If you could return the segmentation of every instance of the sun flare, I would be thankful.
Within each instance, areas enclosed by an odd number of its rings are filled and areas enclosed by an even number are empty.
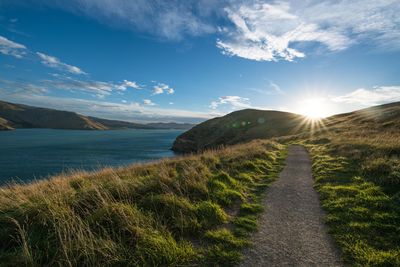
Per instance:
[[[304,100],[300,102],[300,107],[299,105],[298,113],[305,116],[310,119],[315,120],[323,118],[328,116],[329,114],[329,110],[327,105],[325,99],[321,98],[310,98],[308,99],[304,99]]]

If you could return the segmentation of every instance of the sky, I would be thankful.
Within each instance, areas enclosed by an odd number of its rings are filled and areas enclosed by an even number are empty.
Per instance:
[[[274,1],[264,0],[140,0],[134,1],[110,0],[0,0],[0,100],[71,111],[87,115],[138,122],[172,121],[196,123],[240,109],[249,108],[270,109],[323,116],[346,112],[366,107],[400,100],[400,0],[307,0],[303,1],[289,0]]]

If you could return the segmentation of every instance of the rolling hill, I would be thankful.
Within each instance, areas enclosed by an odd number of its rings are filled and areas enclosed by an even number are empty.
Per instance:
[[[251,109],[246,109],[233,112],[225,116],[214,118],[197,125],[190,130],[180,135],[175,141],[172,148],[175,152],[185,152],[200,151],[209,148],[216,147],[220,145],[229,145],[243,142],[255,139],[267,138],[293,134],[298,126],[305,117],[295,114],[286,112],[274,111],[267,111]]]
[[[115,120],[111,120],[85,116],[74,112],[56,110],[52,109],[36,107],[31,106],[0,101],[0,130],[12,130],[16,128],[40,128],[63,129],[88,130],[132,129],[190,129],[193,125],[189,124],[167,123],[158,123],[142,124]]]
[[[395,132],[400,130],[400,102],[392,103],[368,108],[348,113],[336,115],[318,121],[308,122],[304,116],[286,112],[247,109],[233,112],[227,115],[209,120],[197,125],[188,131],[178,136],[173,145],[172,149],[177,152],[193,152],[216,147],[223,145],[229,145],[257,139],[299,135],[303,135],[307,136],[312,133],[314,135],[325,133],[337,134],[339,133],[349,135],[346,137],[357,136],[363,133],[372,136],[374,132],[379,133],[383,128],[387,132]]]

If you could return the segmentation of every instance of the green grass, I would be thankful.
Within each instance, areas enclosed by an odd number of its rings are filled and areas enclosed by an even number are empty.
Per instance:
[[[255,141],[250,143],[190,156],[181,157],[118,169],[107,169],[94,173],[79,172],[66,176],[55,177],[47,181],[40,181],[25,185],[12,185],[0,188],[0,261],[3,266],[172,266],[193,265],[232,266],[240,261],[243,247],[249,245],[248,240],[249,234],[257,229],[257,218],[262,209],[260,205],[262,193],[268,184],[273,181],[280,169],[285,147],[276,143],[265,141]]]
[[[383,147],[365,145],[336,143],[333,138],[333,143],[312,145],[308,145],[313,158],[313,171],[317,189],[320,194],[323,206],[327,213],[326,221],[330,228],[331,233],[342,251],[344,260],[348,264],[354,266],[400,266],[400,193],[399,174],[400,160],[394,157],[388,157],[388,153]]]

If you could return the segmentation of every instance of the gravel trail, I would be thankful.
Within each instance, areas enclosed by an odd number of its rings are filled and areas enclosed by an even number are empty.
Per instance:
[[[323,220],[324,214],[319,201],[319,197],[313,186],[313,180],[311,170],[311,162],[308,154],[303,146],[290,146],[285,168],[281,173],[279,179],[269,187],[264,201],[265,212],[261,215],[259,231],[252,236],[253,246],[244,251],[244,260],[240,266],[344,266],[340,260],[340,255],[327,232],[327,228]]]

